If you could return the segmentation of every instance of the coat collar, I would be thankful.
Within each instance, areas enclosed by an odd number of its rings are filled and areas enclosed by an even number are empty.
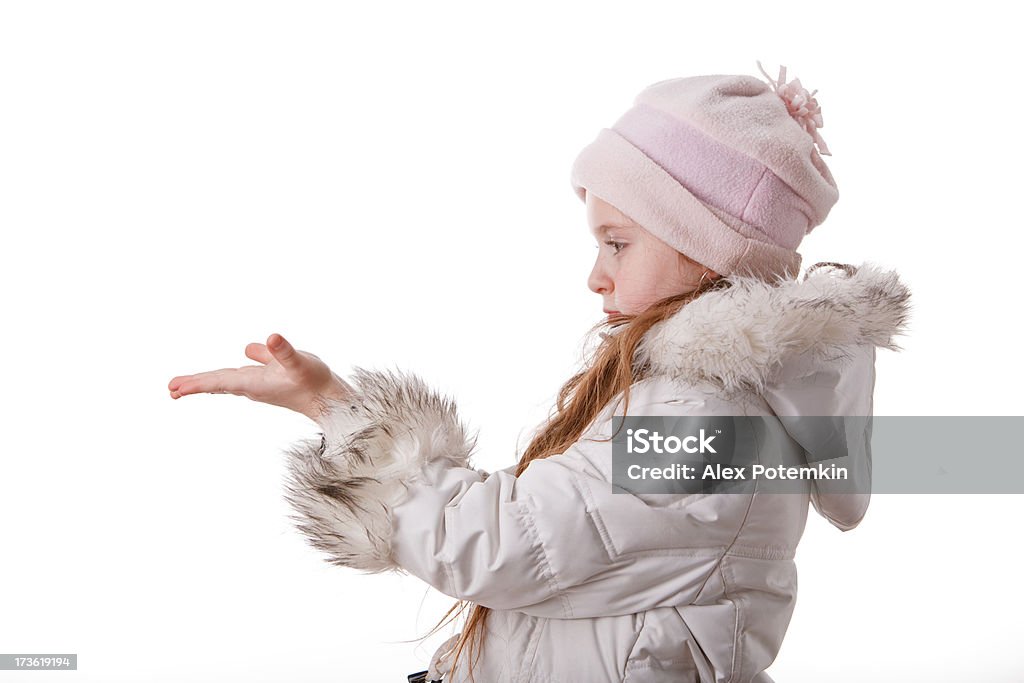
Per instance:
[[[683,306],[676,314],[651,328],[640,343],[636,359],[648,363],[651,373],[692,382],[707,383],[725,392],[762,391],[773,375],[791,356],[808,351],[820,361],[842,360],[852,348],[863,343],[899,351],[892,337],[904,333],[910,310],[910,291],[894,271],[885,271],[866,263],[858,267],[822,267],[810,269],[802,279],[768,282],[753,277],[729,276],[730,287],[712,290]]]

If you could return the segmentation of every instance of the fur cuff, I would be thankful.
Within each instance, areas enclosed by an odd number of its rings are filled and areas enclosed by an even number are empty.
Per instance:
[[[288,449],[289,477],[285,498],[300,515],[290,517],[314,547],[327,553],[329,563],[374,573],[398,569],[391,552],[392,526],[391,509],[401,501],[407,485],[417,480],[429,464],[442,460],[452,467],[469,467],[469,459],[476,443],[459,420],[453,401],[432,391],[419,377],[411,373],[372,371],[356,367],[352,376],[358,393],[350,402],[330,401],[330,411],[318,420],[323,432],[320,437],[302,441]]]

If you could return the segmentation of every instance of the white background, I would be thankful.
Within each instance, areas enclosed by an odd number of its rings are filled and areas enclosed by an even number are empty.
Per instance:
[[[175,375],[249,364],[243,347],[278,331],[343,374],[353,365],[410,369],[458,401],[463,418],[479,433],[478,466],[509,466],[575,366],[585,331],[601,317],[601,300],[585,286],[595,252],[581,203],[570,191],[569,170],[576,153],[622,113],[645,85],[668,78],[709,73],[777,74],[780,63],[817,95],[841,200],[803,245],[804,264],[832,260],[896,268],[914,292],[913,325],[902,352],[878,351],[877,415],[1021,415],[1018,313],[1021,269],[1019,36],[1004,3],[976,2],[962,9],[939,3],[633,3],[35,2],[0,4],[0,283],[3,287],[0,502],[0,653],[78,652],[78,672],[0,673],[0,681],[398,681],[422,667],[448,630],[419,645],[398,642],[424,634],[453,602],[410,576],[367,576],[328,565],[291,527],[283,491],[285,446],[317,431],[306,417],[230,395],[169,398],[167,383]],[[798,555],[801,594],[787,639],[770,673],[781,683],[833,681],[1019,681],[1023,672],[1017,550],[1022,496],[878,496],[860,528],[843,534],[813,513]]]

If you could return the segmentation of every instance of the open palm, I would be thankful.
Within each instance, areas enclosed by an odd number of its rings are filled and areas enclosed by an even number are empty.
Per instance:
[[[245,355],[261,364],[201,372],[196,374],[176,376],[167,384],[172,399],[199,393],[232,394],[243,396],[255,401],[283,407],[303,414],[315,420],[327,410],[327,398],[342,400],[354,396],[353,388],[336,375],[319,357],[311,353],[297,350],[282,336],[276,333],[269,336],[266,344],[250,343],[245,347]]]

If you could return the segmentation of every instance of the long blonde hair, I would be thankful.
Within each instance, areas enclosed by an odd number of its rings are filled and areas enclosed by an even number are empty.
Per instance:
[[[670,317],[684,305],[708,291],[728,287],[731,283],[725,278],[709,279],[702,277],[698,287],[692,291],[663,298],[636,315],[618,314],[602,320],[588,331],[588,336],[599,332],[603,339],[584,361],[584,369],[572,376],[559,390],[554,413],[531,441],[518,462],[514,476],[520,476],[532,461],[565,452],[577,440],[605,406],[620,393],[624,399],[624,414],[628,412],[629,386],[645,377],[648,369],[635,362],[635,353],[646,332],[655,324]],[[471,680],[482,646],[484,623],[491,609],[461,599],[447,611],[439,623],[420,640],[428,637],[472,607],[455,648],[450,670],[453,671],[464,648],[468,648]],[[615,329],[615,334],[606,334],[604,329]]]

